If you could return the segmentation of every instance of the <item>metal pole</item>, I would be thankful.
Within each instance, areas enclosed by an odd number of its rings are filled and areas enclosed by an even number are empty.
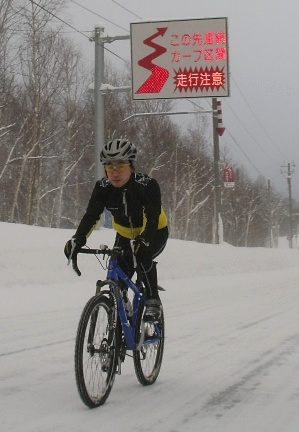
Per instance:
[[[104,81],[104,43],[101,38],[101,35],[104,31],[104,27],[101,25],[95,27],[95,66],[94,87],[95,109],[95,173],[96,181],[103,177],[104,173],[104,170],[100,161],[100,154],[102,150],[104,143],[104,99],[104,95],[100,92],[100,88]]]
[[[292,214],[293,210],[292,209],[292,202],[291,183],[291,173],[292,175],[290,163],[288,163],[288,176],[287,181],[288,179],[289,200],[289,216],[290,220],[289,227],[290,232],[289,237],[289,247],[292,248],[293,230],[293,225],[292,218],[293,220]]]
[[[157,112],[145,112],[133,114],[127,117],[121,121],[113,132],[112,136],[112,140],[113,140],[116,134],[124,123],[133,118],[148,116],[166,116],[170,115],[187,114],[199,114],[210,113],[213,111],[209,110],[202,110],[198,111],[177,111]]]
[[[214,153],[214,164],[215,198],[215,216],[214,214],[215,222],[215,241],[214,239],[215,244],[221,243],[223,239],[223,235],[221,213],[221,188],[219,168],[220,155],[219,154],[219,138],[217,129],[218,127],[217,101],[217,98],[212,98],[213,120],[213,131]]]
[[[268,179],[268,209],[269,227],[269,247],[272,248],[272,210],[271,193],[271,182],[269,178]]]

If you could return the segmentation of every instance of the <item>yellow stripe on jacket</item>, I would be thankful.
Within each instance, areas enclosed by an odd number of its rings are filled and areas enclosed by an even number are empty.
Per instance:
[[[146,218],[144,214],[144,218],[143,225],[140,227],[126,227],[118,224],[114,221],[114,217],[112,217],[112,226],[115,231],[125,238],[134,239],[144,231],[146,226]],[[164,208],[161,208],[161,212],[159,217],[157,230],[161,229],[167,226],[167,217],[163,209]]]

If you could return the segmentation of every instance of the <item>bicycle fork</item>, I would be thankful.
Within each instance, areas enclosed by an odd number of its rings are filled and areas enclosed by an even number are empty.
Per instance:
[[[145,324],[142,318],[141,325],[141,330],[140,339],[136,347],[137,351],[140,351],[145,339]]]
[[[102,295],[109,298],[113,304],[113,306],[111,310],[111,313],[109,313],[108,332],[108,346],[111,347],[113,343],[114,337],[116,331],[117,321],[117,302],[116,295],[110,290],[101,290],[104,286],[109,284],[109,281],[105,280],[105,281],[98,280],[96,286],[96,295]]]
[[[121,330],[117,328],[118,322],[118,296],[120,295],[120,291],[117,286],[116,293],[110,290],[101,290],[106,285],[112,282],[108,280],[103,281],[99,280],[98,279],[96,287],[96,294],[107,295],[113,304],[113,305],[109,314],[108,333],[108,345],[111,350],[112,345],[116,337],[116,332],[120,333],[119,334],[118,342],[115,346],[114,349],[118,350],[117,354],[118,362],[117,369],[116,373],[121,375],[121,364],[125,357],[126,353],[126,347],[123,339],[123,335]]]

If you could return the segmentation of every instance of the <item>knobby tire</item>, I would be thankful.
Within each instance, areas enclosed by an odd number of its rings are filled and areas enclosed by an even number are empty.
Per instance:
[[[106,297],[102,295],[97,295],[88,301],[83,311],[79,322],[75,347],[75,369],[76,381],[79,394],[83,402],[90,408],[94,408],[103,404],[107,399],[113,386],[118,362],[119,340],[119,332],[112,328],[112,322],[114,311],[112,302]]]
[[[162,313],[159,323],[161,337],[159,341],[155,343],[143,344],[140,349],[133,352],[133,358],[135,371],[138,381],[145,386],[153,384],[156,380],[159,374],[161,368],[164,349],[165,327],[163,308]],[[138,344],[141,335],[142,319],[144,309],[142,305],[140,305],[137,318],[136,327],[136,345]],[[145,322],[145,337],[147,340],[154,336],[155,334],[154,324]]]

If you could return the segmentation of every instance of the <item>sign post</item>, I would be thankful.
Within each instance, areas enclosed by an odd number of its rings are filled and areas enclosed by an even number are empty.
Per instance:
[[[194,98],[203,97],[224,97],[229,96],[228,40],[226,18],[209,18],[205,19],[147,22],[131,23],[131,53],[132,75],[132,96],[134,100],[155,99]]]

